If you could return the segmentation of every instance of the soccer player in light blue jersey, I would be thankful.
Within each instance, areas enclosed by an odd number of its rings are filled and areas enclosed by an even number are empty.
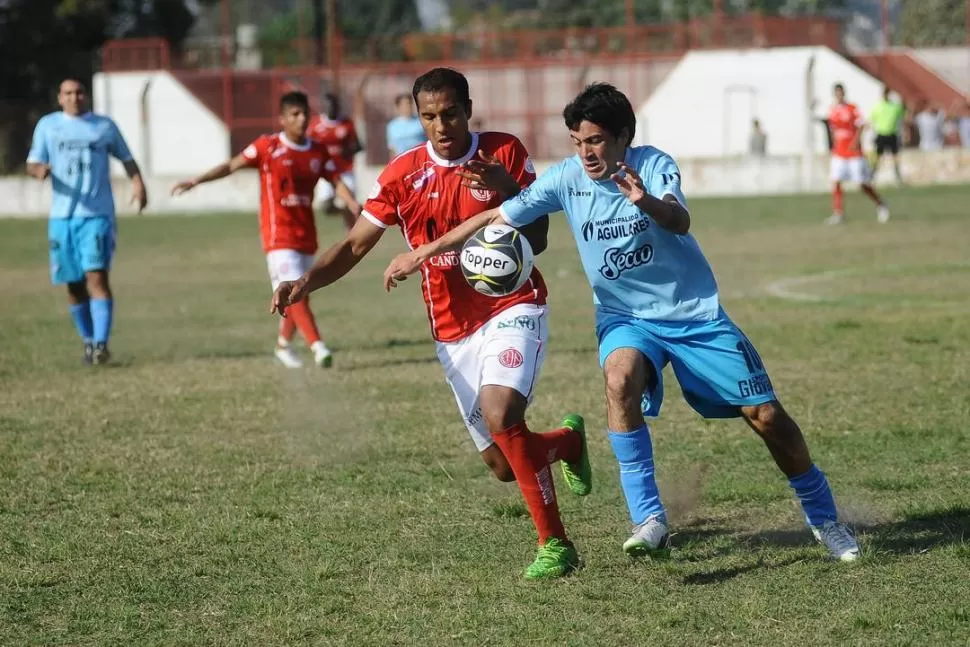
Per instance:
[[[87,95],[84,85],[76,79],[65,79],[59,87],[58,102],[63,110],[45,115],[37,124],[27,162],[27,173],[40,180],[52,179],[53,194],[49,222],[49,254],[52,284],[67,284],[71,316],[84,345],[84,361],[89,364],[106,364],[110,358],[108,346],[112,324],[113,302],[108,276],[115,245],[115,205],[110,182],[109,155],[122,161],[132,184],[132,200],[142,212],[147,203],[147,195],[140,172],[117,126],[110,118],[92,113],[87,109]]]
[[[658,416],[663,398],[662,369],[670,362],[689,404],[705,418],[742,417],[761,438],[798,497],[813,534],[837,560],[852,561],[861,555],[851,529],[838,520],[834,498],[825,476],[814,464],[800,429],[779,402],[757,350],[722,308],[714,275],[690,229],[691,219],[682,189],[679,167],[669,155],[651,146],[631,147],[636,121],[629,99],[609,84],[588,86],[563,112],[577,154],[546,170],[535,183],[498,207],[474,217],[432,243],[396,257],[385,273],[385,279],[400,279],[416,270],[429,257],[459,246],[482,226],[503,222],[519,228],[546,214],[564,211],[574,235],[594,297],[600,362],[605,376],[610,443],[620,466],[620,481],[635,529],[622,547],[631,556],[664,552],[669,542],[668,522],[655,479],[652,444],[646,418]]]

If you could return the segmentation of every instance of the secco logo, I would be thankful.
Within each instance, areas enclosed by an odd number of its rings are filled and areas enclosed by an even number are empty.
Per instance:
[[[479,248],[464,250],[461,262],[465,268],[473,273],[491,277],[499,277],[512,273],[516,267],[513,259],[500,252],[493,250],[486,250],[483,254]]]
[[[627,252],[617,248],[609,248],[604,255],[603,265],[599,270],[602,276],[609,280],[616,280],[626,271],[647,264],[652,260],[653,252],[652,245],[646,244],[638,248]]]
[[[498,358],[501,365],[507,368],[513,369],[522,366],[524,359],[520,351],[514,348],[508,348],[499,354]]]

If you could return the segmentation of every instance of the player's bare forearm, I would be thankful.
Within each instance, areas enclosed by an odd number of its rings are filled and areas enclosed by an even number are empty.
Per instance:
[[[646,193],[635,203],[637,207],[652,218],[661,227],[675,234],[684,235],[688,233],[690,228],[690,214],[673,196],[667,196],[662,200]]]
[[[308,292],[312,292],[335,282],[352,270],[359,262],[378,242],[385,230],[373,224],[365,218],[359,218],[354,226],[344,239],[329,248],[317,258],[313,265],[300,280],[305,286]]]
[[[124,169],[127,175],[133,182],[137,179],[140,183],[142,180],[140,169],[134,158],[123,162]]]
[[[30,162],[26,165],[27,174],[37,179],[42,180],[46,179],[50,173],[50,166],[44,163]]]
[[[480,229],[488,225],[503,222],[501,214],[498,208],[494,208],[476,215],[463,222],[457,227],[447,232],[434,241],[420,246],[415,252],[422,262],[440,254],[460,248],[466,241]]]
[[[526,226],[519,228],[520,232],[529,242],[534,254],[537,255],[546,250],[548,243],[549,215],[545,215]]]
[[[349,211],[350,211],[356,216],[360,214],[361,210],[361,206],[347,185],[341,180],[338,178],[333,182],[335,193],[344,203]]]

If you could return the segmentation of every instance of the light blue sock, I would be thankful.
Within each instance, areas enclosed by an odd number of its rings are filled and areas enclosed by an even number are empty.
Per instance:
[[[808,472],[788,480],[800,502],[809,525],[819,526],[828,521],[834,521],[838,518],[834,497],[824,474],[814,463]]]
[[[91,299],[90,303],[91,317],[93,321],[93,335],[94,343],[98,344],[102,343],[107,344],[111,332],[113,309],[113,299]]]
[[[665,513],[655,479],[652,444],[648,426],[646,424],[631,432],[617,432],[610,430],[608,434],[612,448],[620,467],[620,481],[628,507],[631,520],[634,525],[639,525],[652,516],[659,515],[665,519]]]
[[[81,303],[70,305],[70,314],[73,320],[78,333],[85,344],[91,343],[94,335],[92,316],[88,300]]]

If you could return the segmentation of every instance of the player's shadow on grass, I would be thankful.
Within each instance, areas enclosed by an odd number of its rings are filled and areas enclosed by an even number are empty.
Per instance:
[[[878,554],[902,556],[926,552],[935,548],[952,545],[965,545],[970,534],[970,506],[952,506],[945,508],[911,515],[896,521],[867,524],[852,524],[859,537],[865,563],[867,553],[874,557]],[[687,557],[684,561],[702,561],[750,549],[759,550],[770,547],[809,548],[816,545],[807,528],[793,529],[735,533],[732,545],[722,545],[712,549],[704,549],[704,538],[717,533],[731,534],[731,530],[713,529],[719,532],[709,532],[705,529],[702,536],[691,538],[691,532],[678,533],[675,538],[681,546],[693,540],[699,542],[699,546],[684,546],[691,551],[697,551],[698,558]],[[803,554],[776,562],[766,562],[761,556],[755,563],[687,575],[683,580],[684,584],[704,585],[722,582],[755,570],[780,568],[804,560]]]
[[[965,545],[970,537],[970,507],[958,505],[948,507],[911,515],[899,521],[868,525],[859,525],[856,529],[862,536],[862,547],[867,549],[901,555],[925,552],[939,547],[955,544]]]

